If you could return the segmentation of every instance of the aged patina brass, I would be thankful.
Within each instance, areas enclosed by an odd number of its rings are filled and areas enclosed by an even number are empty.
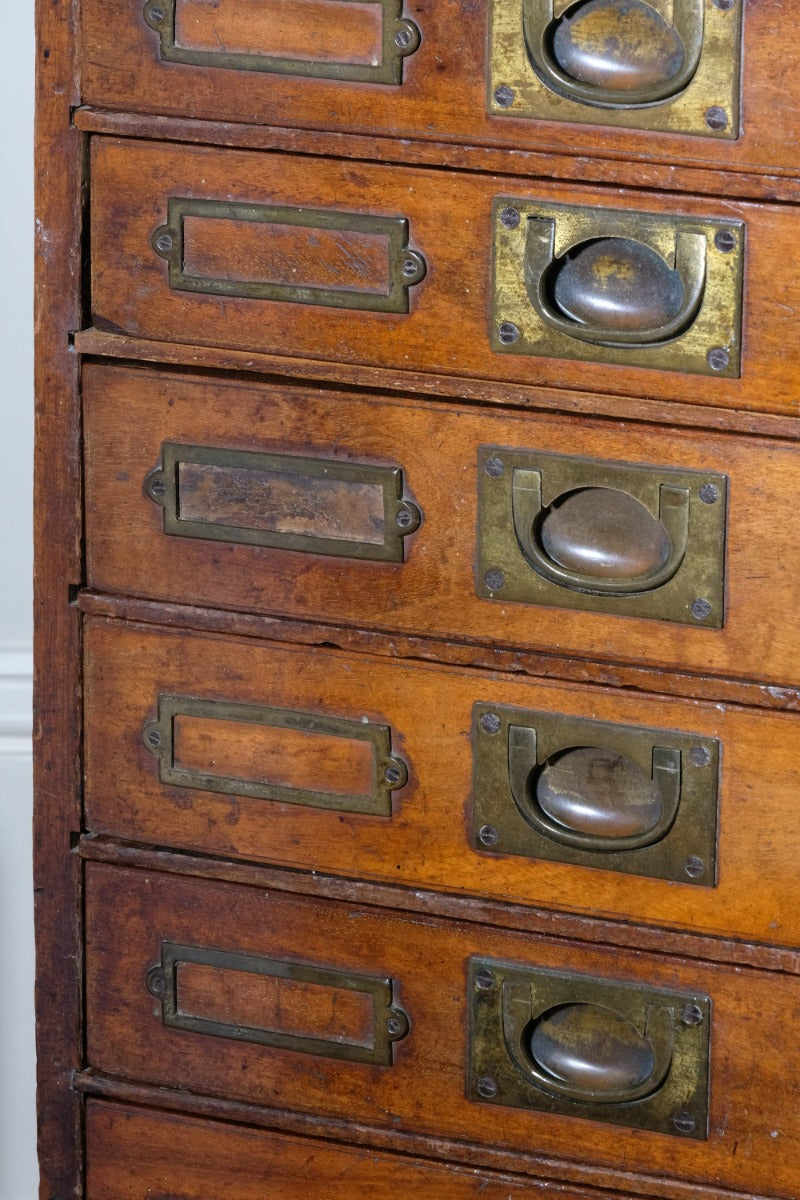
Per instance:
[[[493,204],[493,271],[491,345],[496,353],[531,355],[733,377],[740,375],[740,360],[744,227],[742,222],[545,203],[501,196]]]
[[[402,563],[405,537],[419,528],[421,512],[404,494],[403,469],[327,459],[255,452],[164,442],[161,449],[161,463],[146,476],[145,487],[150,498],[164,509],[164,531],[167,535],[214,540],[331,556]],[[369,521],[369,511],[356,524],[370,530],[358,540],[349,537],[345,511],[343,531],[334,537],[291,528],[291,505],[298,509],[306,530],[314,528],[313,510],[323,507],[328,517],[335,501],[346,509],[380,509],[380,519]],[[228,521],[210,511],[204,515],[195,507],[188,519],[182,482],[186,468],[210,468],[218,490],[228,495]],[[282,486],[291,490],[288,502],[274,505],[274,525],[284,524],[284,528],[269,528],[270,495]],[[257,504],[262,519],[256,528],[250,515]],[[238,494],[241,514],[235,522]]]
[[[339,811],[385,816],[391,816],[391,792],[406,785],[409,770],[404,761],[391,751],[391,729],[371,722],[258,705],[204,699],[187,696],[159,694],[157,719],[146,723],[142,735],[145,746],[156,757],[160,782],[168,785]],[[368,743],[373,750],[373,784],[369,795],[357,795],[287,786],[266,781],[204,773],[176,764],[174,752],[174,723],[176,716],[266,726]]]
[[[473,786],[470,818],[473,847],[482,852],[558,862],[708,887],[716,884],[718,797],[720,746],[716,739],[681,731],[629,726],[481,702],[474,705],[472,718]],[[552,778],[562,790],[561,805],[554,806]],[[496,832],[488,848],[483,833],[487,827]]]
[[[204,67],[254,72],[262,72],[346,81],[399,85],[403,81],[403,60],[418,49],[421,38],[418,26],[403,15],[403,0],[346,0],[346,3],[364,3],[380,6],[382,14],[382,54],[379,62],[350,63],[270,55],[266,47],[263,52],[234,52],[223,49],[210,50],[181,45],[176,40],[176,7],[181,0],[146,0],[143,12],[145,22],[160,35],[160,55],[162,60]],[[335,21],[335,0],[330,18]]]
[[[485,445],[478,453],[478,540],[476,592],[484,598],[681,622],[713,629],[723,625],[727,478],[715,473],[629,465]],[[632,576],[629,569],[618,575],[571,570],[548,554],[541,528],[562,501],[586,489],[596,489],[596,502],[589,511],[598,521],[586,520],[583,535],[586,550],[611,562],[620,549],[614,543],[613,507],[604,523],[603,496],[618,492],[644,506],[653,520],[661,523],[670,548],[663,562]],[[630,558],[634,562],[640,548],[632,545]]]
[[[487,110],[494,115],[595,124],[735,140],[740,134],[740,77],[742,4],[718,5],[712,0],[521,0],[491,0],[490,61],[487,95]]]
[[[406,1036],[409,1030],[409,1021],[405,1012],[392,1004],[393,984],[391,979],[338,971],[329,968],[243,953],[161,942],[160,962],[147,972],[146,987],[161,1003],[163,1024],[170,1028],[342,1060],[379,1065],[391,1065],[393,1059],[392,1044]],[[311,985],[327,989],[363,993],[371,1002],[373,1024],[372,1037],[368,1043],[302,1035],[269,1028],[254,1028],[207,1018],[182,1011],[180,1001],[180,967],[185,963],[206,966],[217,972],[227,971],[279,978],[293,983]]]
[[[156,253],[167,261],[170,289],[206,294],[384,312],[407,313],[409,308],[408,288],[423,280],[427,266],[422,255],[408,247],[409,230],[406,218],[296,207],[241,203],[236,201],[207,200],[171,196],[168,201],[168,221],[152,233],[151,244]],[[333,230],[356,233],[382,239],[386,246],[386,279],[384,292],[254,280],[241,280],[187,274],[184,264],[185,223],[188,218],[307,228],[311,230]]]
[[[532,968],[476,956],[469,962],[470,1043],[467,1090],[470,1100],[584,1118],[703,1140],[708,1134],[709,1049],[711,1002],[708,996],[576,974]]]

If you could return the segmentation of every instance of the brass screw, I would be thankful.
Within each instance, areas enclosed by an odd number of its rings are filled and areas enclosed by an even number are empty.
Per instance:
[[[480,719],[480,725],[483,732],[491,735],[495,735],[500,731],[501,725],[501,720],[497,713],[491,712],[487,712],[482,715]]]
[[[706,112],[705,117],[707,126],[714,131],[720,131],[726,128],[728,124],[728,115],[725,110],[718,106],[712,106]]]
[[[520,335],[520,330],[513,322],[502,322],[498,328],[498,338],[502,345],[510,345],[517,341]]]
[[[676,1132],[687,1134],[692,1133],[696,1127],[696,1120],[689,1112],[683,1111],[676,1111],[672,1117],[672,1124]]]
[[[519,226],[521,218],[518,210],[510,206],[502,209],[500,213],[500,221],[503,226],[509,229],[515,229]]]
[[[505,108],[509,107],[513,104],[515,97],[514,91],[509,85],[503,84],[498,87],[494,93],[494,100],[500,106]]]
[[[489,1077],[482,1077],[477,1081],[476,1090],[480,1096],[488,1099],[497,1096],[498,1087],[495,1081]]]
[[[707,358],[708,364],[712,370],[717,371],[725,370],[729,364],[729,353],[724,347],[716,347],[708,351]]]
[[[693,616],[699,620],[704,620],[711,614],[712,606],[708,600],[703,598],[696,598],[691,605],[691,611]]]
[[[692,763],[696,766],[706,766],[710,763],[711,757],[709,750],[704,746],[699,745],[692,748],[690,752],[690,756]]]
[[[485,576],[485,584],[488,590],[493,591],[499,591],[503,586],[505,581],[503,572],[498,569],[490,569]]]
[[[703,860],[697,856],[690,856],[685,860],[684,869],[687,875],[691,878],[697,878],[701,876],[705,868]]]
[[[478,832],[478,837],[481,843],[488,847],[495,846],[499,840],[498,830],[493,825],[483,825]]]

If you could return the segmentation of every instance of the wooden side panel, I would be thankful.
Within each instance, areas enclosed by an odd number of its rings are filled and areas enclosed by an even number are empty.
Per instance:
[[[87,1141],[88,1161],[87,1200],[145,1200],[167,1194],[171,1200],[204,1200],[213,1195],[231,1200],[302,1200],[323,1195],[331,1200],[350,1200],[367,1195],[372,1200],[432,1200],[528,1200],[556,1194],[560,1200],[595,1200],[594,1191],[554,1188],[546,1182],[467,1168],[449,1167],[418,1159],[233,1126],[222,1123],[89,1100],[87,1107]],[[615,1200],[631,1200],[630,1196],[615,1193]]]
[[[615,661],[792,684],[800,675],[797,640],[788,614],[800,608],[800,576],[786,568],[796,557],[795,510],[800,484],[796,452],[790,443],[537,414],[511,415],[318,391],[91,366],[86,371],[88,571],[91,585],[103,591],[431,635]],[[589,612],[478,597],[475,578],[480,446],[488,445],[583,457],[589,460],[717,472],[729,479],[725,611],[722,630],[634,617]],[[164,510],[143,491],[144,478],[158,464],[165,441],[401,467],[406,495],[423,510],[422,526],[405,539],[405,563],[372,562],[163,534]]]
[[[142,18],[143,0],[88,0],[84,5],[84,101],[129,110],[314,128],[322,127],[418,138],[432,137],[524,149],[549,149],[576,155],[606,155],[621,159],[657,159],[747,170],[788,171],[800,165],[795,134],[800,91],[791,66],[798,56],[798,36],[783,0],[745,0],[742,70],[742,131],[736,140],[637,131],[487,114],[488,2],[482,0],[418,0],[404,9],[422,29],[422,45],[404,63],[404,81],[399,88],[300,78],[161,62],[157,35]],[[218,45],[235,48],[236,31],[222,13]],[[260,0],[252,0],[247,47],[257,49],[252,40],[259,30]],[[275,30],[261,24],[260,31],[275,44]],[[309,35],[315,26],[308,15]]]
[[[88,863],[88,1053],[90,1066],[109,1075],[339,1118],[508,1149],[528,1150],[570,1161],[593,1162],[598,1178],[611,1187],[619,1170],[788,1198],[796,1194],[800,1156],[800,1114],[797,1053],[792,1033],[800,1014],[800,984],[796,977],[574,943],[425,918],[405,920],[384,910],[371,910],[161,874]],[[469,1034],[466,971],[470,956],[485,954],[501,961],[636,984],[704,993],[711,997],[711,1102],[709,1139],[698,1141],[470,1100],[465,1097]],[[145,985],[148,970],[158,962],[164,940],[181,945],[209,946],[392,979],[392,1001],[408,1014],[411,1032],[395,1044],[391,1065],[349,1062],[168,1027],[162,1023],[161,1006]]]
[[[800,851],[794,814],[800,756],[800,721],[794,716],[674,700],[604,688],[566,686],[493,674],[401,663],[319,650],[292,649],[246,640],[162,632],[92,620],[87,631],[87,825],[90,830],[144,842],[455,893],[467,894],[791,946],[800,941],[800,884],[796,867]],[[470,733],[475,702],[687,733],[721,742],[721,760],[717,887],[698,886],[484,850],[475,840],[472,819],[473,755]],[[391,816],[353,814],[204,788],[159,782],[159,764],[141,736],[163,692],[225,701],[246,702],[383,724],[391,730],[393,752],[408,762],[410,782],[394,791]],[[238,764],[226,759],[225,728],[208,738],[207,759],[214,762],[218,738],[220,759],[239,778],[249,778],[259,765],[244,754]],[[334,774],[325,786],[340,786]]]

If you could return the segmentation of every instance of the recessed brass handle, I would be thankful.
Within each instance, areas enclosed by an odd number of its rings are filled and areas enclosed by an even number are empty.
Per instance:
[[[556,222],[545,219],[529,219],[525,252],[525,285],[530,302],[539,316],[554,330],[590,343],[612,347],[641,346],[666,342],[682,333],[696,317],[703,300],[706,271],[706,237],[701,233],[677,230],[674,241],[674,261],[672,265],[651,247],[635,238],[615,236],[594,238],[570,245],[559,257],[555,257]]]
[[[673,0],[673,19],[671,25],[659,11],[660,5],[637,0],[586,0],[578,4],[554,0],[523,0],[523,31],[529,59],[537,75],[548,88],[560,96],[587,105],[626,109],[656,104],[681,92],[695,76],[703,50],[704,22],[704,0]]]
[[[673,826],[678,812],[681,792],[681,751],[654,745],[652,752],[652,773],[650,778],[628,757],[597,746],[576,746],[561,751],[540,770],[537,758],[537,734],[534,728],[510,724],[508,731],[508,766],[510,791],[521,814],[543,835],[564,845],[591,852],[614,852],[636,850],[659,842]]]
[[[655,590],[675,576],[687,551],[690,495],[688,489],[662,484],[659,490],[659,513],[657,519],[640,501],[621,489],[602,487],[578,488],[564,492],[547,508],[543,506],[541,472],[534,469],[514,468],[512,486],[512,518],[516,538],[526,562],[541,576],[562,587],[595,595],[626,595]]]

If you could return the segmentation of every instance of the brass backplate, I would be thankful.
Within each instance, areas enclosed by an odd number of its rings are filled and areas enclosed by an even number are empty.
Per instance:
[[[603,363],[733,378],[740,375],[744,223],[720,218],[699,218],[615,209],[557,204],[509,196],[495,198],[493,206],[493,270],[490,341],[494,352]],[[622,239],[639,244],[655,252],[672,269],[681,242],[691,246],[690,260],[697,276],[698,306],[684,328],[663,340],[621,345],[585,339],[585,329],[574,322],[572,333],[554,325],[531,295],[532,250],[554,264],[575,247],[600,239]]]
[[[392,1004],[393,985],[391,979],[338,971],[334,969],[245,953],[162,942],[160,962],[147,972],[146,987],[161,1002],[163,1024],[169,1028],[343,1060],[389,1066],[393,1058],[392,1044],[409,1033],[408,1015]],[[338,991],[363,993],[371,1002],[373,1029],[368,1043],[348,1041],[338,1037],[324,1038],[263,1027],[257,1028],[214,1019],[181,1010],[179,967],[188,964],[208,967],[218,975],[224,972],[276,978],[293,983]]]
[[[716,883],[717,828],[720,745],[716,739],[684,732],[623,725],[481,702],[473,706],[472,727],[473,763],[473,789],[471,809],[471,837],[476,850],[497,855],[514,855],[710,887]],[[587,837],[582,844],[569,844],[536,815],[535,787],[538,774],[551,759],[567,750],[589,747],[624,757],[651,777],[655,752],[670,758],[670,769],[676,773],[676,807],[671,820],[652,843],[614,850],[610,839],[601,850]],[[534,731],[528,740],[535,751],[529,762],[528,794],[516,800],[511,781],[514,730]]]
[[[495,446],[481,446],[478,455],[478,512],[476,589],[479,596],[503,603],[510,601],[618,615],[673,621],[716,630],[723,624],[727,479],[720,474],[584,459]],[[634,594],[597,595],[558,584],[538,573],[525,558],[515,527],[513,515],[513,490],[516,469],[535,472],[540,480],[542,504],[545,508],[562,495],[584,488],[618,489],[642,503],[658,519],[662,488],[686,492],[688,503],[687,549],[673,577],[655,589]]]
[[[740,136],[741,49],[743,4],[736,2],[728,7],[711,0],[696,0],[702,32],[702,46],[696,70],[684,88],[654,103],[625,103],[623,92],[618,103],[596,103],[576,98],[540,71],[537,75],[526,41],[526,24],[532,37],[535,29],[550,26],[566,11],[575,7],[574,0],[527,0],[527,20],[523,20],[523,4],[518,0],[491,0],[489,68],[487,83],[487,110],[494,117],[511,117],[619,127],[731,140]],[[670,20],[674,0],[649,0],[650,6]]]
[[[711,1002],[707,995],[645,986],[638,983],[548,970],[478,957],[470,959],[468,970],[470,1024],[467,1096],[475,1102],[529,1109],[551,1114],[582,1118],[701,1140],[708,1137],[709,1057]],[[644,1034],[649,1026],[661,1029],[667,1072],[651,1094],[631,1102],[579,1101],[552,1092],[526,1067],[529,1054],[524,1045],[531,1025],[538,1017],[566,1005],[591,1005],[610,1012]]]

